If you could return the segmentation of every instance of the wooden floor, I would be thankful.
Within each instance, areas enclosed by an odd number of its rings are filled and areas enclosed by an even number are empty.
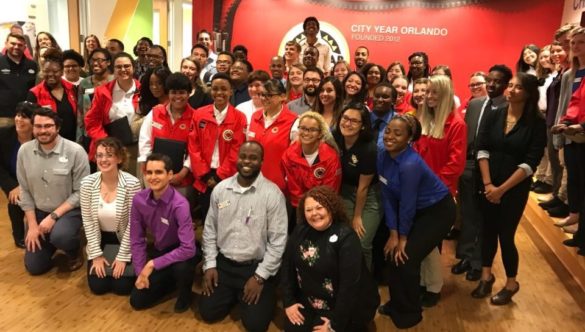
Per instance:
[[[182,314],[173,314],[174,300],[167,301],[149,310],[136,312],[131,309],[127,298],[113,295],[99,296],[91,295],[88,289],[84,269],[72,273],[60,272],[56,269],[43,276],[31,277],[25,271],[23,265],[23,251],[14,247],[6,210],[6,201],[3,196],[0,200],[0,331],[202,331],[245,331],[237,319],[237,313],[214,325],[204,324],[198,316],[196,309]],[[511,305],[500,307],[490,305],[488,299],[477,300],[468,296],[476,284],[465,280],[464,276],[453,276],[448,270],[456,261],[453,257],[453,242],[445,242],[445,252],[443,256],[445,283],[441,301],[437,306],[424,311],[424,321],[411,331],[585,331],[585,297],[582,290],[544,242],[529,222],[524,218],[518,231],[517,242],[520,253],[520,267],[518,279],[522,287]],[[376,315],[374,331],[396,331],[389,318]],[[504,274],[499,256],[493,266],[496,277],[495,292],[503,286]],[[283,311],[279,309],[277,316],[271,324],[269,331],[282,331]],[[540,212],[540,223],[551,223],[545,213]],[[388,299],[388,289],[380,287],[383,302]],[[194,289],[198,290],[200,285],[195,285]]]

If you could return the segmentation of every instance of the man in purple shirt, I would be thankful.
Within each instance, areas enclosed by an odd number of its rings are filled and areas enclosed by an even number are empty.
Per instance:
[[[131,210],[130,227],[131,249],[133,265],[138,277],[130,297],[130,303],[135,310],[143,309],[151,307],[163,297],[174,290],[176,285],[178,296],[174,309],[178,313],[188,310],[192,302],[192,285],[196,263],[194,234],[188,201],[170,185],[173,174],[172,162],[168,156],[154,153],[146,159],[145,180],[150,188],[141,191],[135,195]],[[147,229],[154,237],[154,246],[147,249],[146,238]]]

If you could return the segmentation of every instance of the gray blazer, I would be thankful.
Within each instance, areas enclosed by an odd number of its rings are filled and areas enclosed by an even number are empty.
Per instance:
[[[101,172],[91,174],[82,179],[80,193],[80,201],[83,224],[87,240],[87,259],[91,260],[103,255],[101,248],[101,234],[100,225],[98,219],[98,211],[100,194],[101,178]],[[141,188],[139,180],[131,174],[119,170],[118,182],[116,194],[116,211],[117,229],[116,233],[117,237],[120,242],[120,248],[115,260],[119,261],[130,262],[131,258],[130,243],[130,229],[129,225],[130,213],[133,197]]]
[[[555,125],[559,123],[561,118],[566,115],[567,108],[572,95],[572,74],[572,69],[568,69],[562,76],[561,80],[561,84],[558,107],[555,119]],[[565,136],[561,134],[553,134],[553,145],[557,150],[563,148],[565,144],[571,143],[571,141],[565,138]]]

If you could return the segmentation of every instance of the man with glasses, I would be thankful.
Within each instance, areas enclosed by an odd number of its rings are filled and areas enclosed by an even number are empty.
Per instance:
[[[289,102],[287,105],[290,110],[299,115],[311,110],[316,100],[318,93],[318,88],[324,76],[322,71],[315,67],[311,68],[307,68],[303,75],[303,93],[302,97]]]
[[[242,60],[238,59],[240,60],[236,60],[230,68],[230,78],[233,84],[233,94],[231,100],[231,105],[238,105],[245,102],[250,100],[251,98],[248,92],[248,78],[249,74],[253,71],[253,67],[251,63],[247,60]]]
[[[81,215],[79,207],[79,194],[81,179],[89,174],[88,156],[80,145],[64,138],[59,135],[61,120],[57,114],[50,109],[40,108],[33,113],[33,134],[35,139],[22,145],[17,156],[17,176],[21,189],[20,206],[25,213],[28,225],[25,240],[26,250],[24,260],[26,270],[32,275],[40,275],[50,270],[53,266],[52,257],[57,249],[64,251],[68,258],[68,267],[70,271],[78,270],[83,264],[80,241]]]
[[[24,56],[25,45],[26,41],[24,36],[19,34],[10,33],[6,38],[5,47],[5,54],[0,54],[0,71],[3,73],[0,76],[0,128],[10,127],[14,126],[15,109],[18,102],[25,101],[29,90],[35,86],[35,81],[37,76],[38,68],[37,64],[33,61],[28,59]]]

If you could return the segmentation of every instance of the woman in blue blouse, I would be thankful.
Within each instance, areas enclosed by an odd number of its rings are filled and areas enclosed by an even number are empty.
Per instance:
[[[383,139],[386,152],[380,151],[378,155],[377,167],[382,190],[382,199],[386,223],[390,231],[390,235],[384,249],[385,256],[391,261],[388,284],[391,296],[391,300],[379,308],[379,313],[389,315],[398,328],[407,328],[415,326],[422,320],[419,283],[421,262],[441,241],[443,237],[449,230],[455,218],[455,205],[448,189],[410,145],[421,136],[421,126],[416,118],[407,114],[394,117],[385,129]]]

